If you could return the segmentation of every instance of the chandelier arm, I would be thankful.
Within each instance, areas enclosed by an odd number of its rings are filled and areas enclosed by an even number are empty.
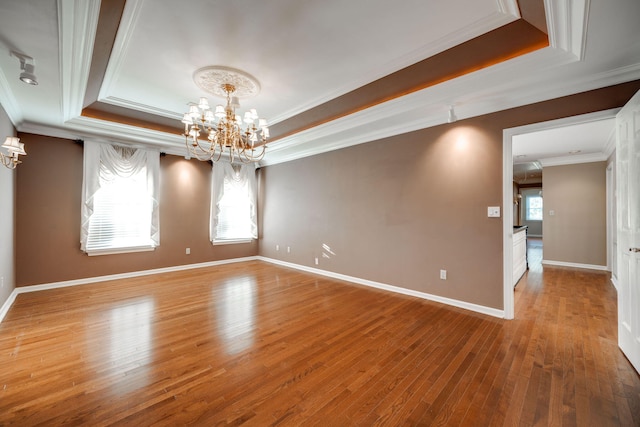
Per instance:
[[[213,157],[212,155],[212,159],[215,163],[221,159],[224,152],[224,146],[222,145],[222,141],[219,141],[216,137],[215,145],[213,149],[215,154],[217,152],[217,156],[214,161]]]
[[[243,156],[247,159],[247,163],[252,162],[257,162],[261,160],[264,156],[266,152],[266,145],[257,146],[262,148],[260,152],[257,156],[252,153],[259,148],[256,147],[248,148],[243,149]]]
[[[190,140],[190,135],[186,135],[185,142],[188,152],[199,160],[203,161],[207,161],[212,157],[213,153],[209,150],[201,146],[200,141],[196,138],[191,138]]]
[[[10,169],[14,169],[16,168],[18,164],[22,163],[22,161],[18,160],[16,155],[15,159],[13,156],[5,156],[4,154],[0,153],[0,161],[2,165]]]

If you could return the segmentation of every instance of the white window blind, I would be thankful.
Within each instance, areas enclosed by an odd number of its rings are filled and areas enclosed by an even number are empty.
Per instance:
[[[212,182],[212,198],[210,228],[211,240],[214,244],[246,241],[257,238],[256,191],[257,184],[254,165],[232,165],[228,163],[218,163],[213,165]]]
[[[154,249],[159,243],[158,210],[156,191],[159,169],[159,153],[157,152],[85,142],[85,165],[83,185],[83,217],[81,241],[81,249],[91,255],[126,252]]]
[[[527,221],[543,221],[543,200],[542,196],[537,196],[527,195],[526,198],[526,217],[525,215]]]

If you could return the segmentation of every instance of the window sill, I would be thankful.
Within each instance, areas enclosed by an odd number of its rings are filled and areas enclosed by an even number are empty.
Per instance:
[[[95,250],[90,250],[86,251],[87,255],[92,256],[96,256],[107,255],[128,253],[141,252],[154,251],[156,246],[136,246],[138,247],[115,248],[111,248]]]
[[[255,239],[249,238],[245,238],[241,239],[234,239],[216,240],[212,241],[212,244],[215,245],[238,244],[250,243]]]

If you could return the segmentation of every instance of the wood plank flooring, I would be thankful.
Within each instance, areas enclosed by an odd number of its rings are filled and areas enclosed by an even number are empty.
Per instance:
[[[506,321],[432,303],[283,268],[256,261],[19,295],[0,327],[0,425],[136,425],[197,425],[368,426],[372,425],[505,426],[640,426],[640,378],[616,346],[616,294],[607,274],[581,270],[543,267],[532,258],[531,267],[516,288],[516,320]]]

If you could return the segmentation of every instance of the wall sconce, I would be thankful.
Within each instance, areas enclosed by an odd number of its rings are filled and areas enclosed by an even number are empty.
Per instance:
[[[22,162],[18,159],[19,155],[26,155],[24,148],[24,144],[19,142],[21,140],[16,137],[7,137],[5,141],[1,147],[8,151],[8,155],[5,155],[0,152],[0,162],[6,167],[10,169],[15,169],[18,164]]]
[[[38,85],[37,78],[34,73],[35,69],[34,61],[32,57],[16,52],[11,52],[11,55],[18,58],[20,62],[21,73],[19,77],[21,81],[30,85]]]

